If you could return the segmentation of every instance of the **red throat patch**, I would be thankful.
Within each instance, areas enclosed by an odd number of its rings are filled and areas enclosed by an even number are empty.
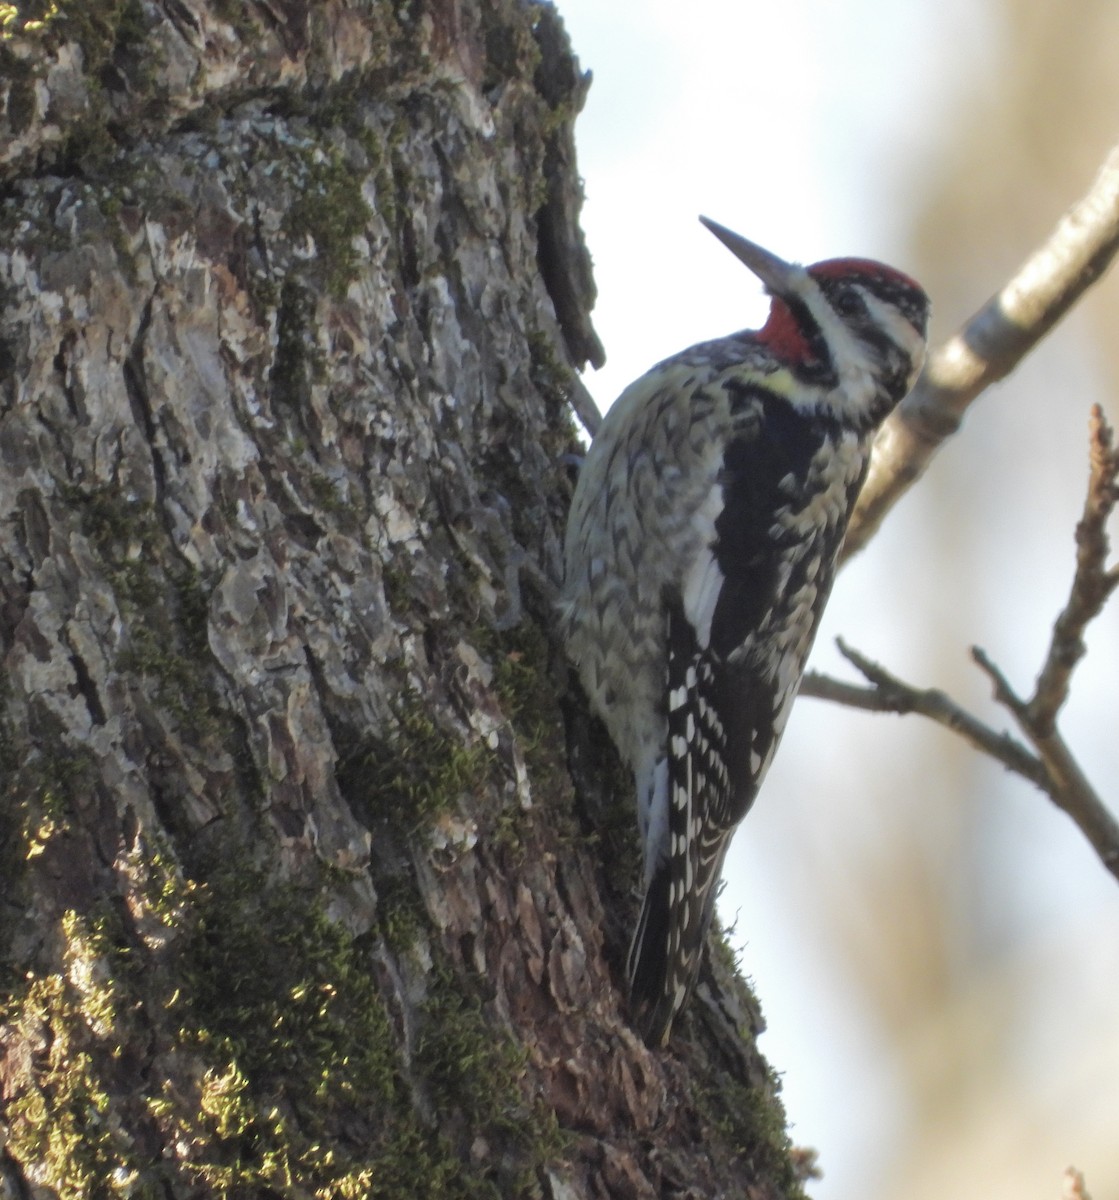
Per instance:
[[[766,323],[757,333],[757,340],[769,347],[775,356],[788,363],[804,362],[812,356],[812,348],[800,328],[787,304],[780,297],[772,296],[771,301],[771,309]]]

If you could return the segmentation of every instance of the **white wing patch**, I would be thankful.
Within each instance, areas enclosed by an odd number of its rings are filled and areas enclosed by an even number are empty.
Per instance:
[[[716,534],[715,523],[724,508],[724,493],[722,485],[716,482],[711,488],[706,499],[697,509],[692,520],[692,527],[696,534],[695,544],[701,548],[684,576],[682,601],[685,615],[695,631],[699,648],[705,650],[709,647],[712,622],[725,577],[718,564],[715,553]]]

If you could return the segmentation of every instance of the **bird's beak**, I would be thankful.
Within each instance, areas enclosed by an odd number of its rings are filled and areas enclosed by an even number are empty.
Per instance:
[[[795,283],[804,270],[797,265],[786,262],[767,250],[705,216],[700,216],[701,223],[711,232],[745,265],[763,282],[769,292],[778,296],[786,296],[796,290]]]

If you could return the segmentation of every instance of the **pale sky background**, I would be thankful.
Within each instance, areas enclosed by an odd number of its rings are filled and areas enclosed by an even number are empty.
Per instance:
[[[583,378],[602,409],[651,364],[689,344],[760,323],[766,307],[757,282],[696,221],[701,211],[792,260],[850,255],[880,258],[919,276],[906,239],[924,180],[937,169],[955,107],[978,73],[997,67],[1001,31],[979,0],[789,0],[781,4],[702,0],[615,5],[599,0],[558,0],[577,55],[595,79],[576,133],[587,198],[583,221],[600,293],[593,320],[609,354],[606,367]],[[797,854],[808,822],[838,888],[850,866],[845,840],[885,844],[911,805],[935,828],[941,791],[966,769],[949,765],[947,736],[914,718],[869,717],[807,700],[797,706],[777,762],[728,860],[721,914],[736,925],[744,971],[754,980],[769,1026],[761,1048],[781,1074],[796,1141],[819,1149],[825,1177],[809,1189],[817,1200],[874,1200],[886,1194],[895,1150],[911,1136],[907,1096],[886,1035],[862,1007],[840,945],[832,946],[806,877],[821,865]],[[1072,573],[1071,531],[1083,499],[1084,419],[1056,429],[1010,408],[1016,377],[968,418],[965,451],[948,448],[926,482],[949,489],[950,516],[914,496],[892,515],[879,539],[840,577],[812,665],[846,673],[831,645],[837,633],[913,682],[942,685],[998,723],[985,681],[967,662],[967,646],[977,641],[1028,689]],[[1038,793],[989,766],[966,760],[970,862],[932,862],[930,889],[943,894],[971,935],[966,955],[989,959],[993,987],[1020,975],[1019,994],[996,1036],[1012,1038],[1025,1099],[1004,1131],[1009,1159],[1052,1107],[1075,1127],[1044,1150],[1019,1200],[1056,1198],[1066,1164],[1114,1179],[1119,1148],[1119,1040],[1119,892],[1070,823]],[[1063,722],[1093,779],[1114,781],[1119,762],[1114,726],[1094,718],[1100,704],[1115,712],[1119,626],[1115,607],[1092,633],[1091,653]],[[1021,384],[1044,396],[1088,358],[1074,320],[1029,361]],[[979,512],[995,536],[1028,521],[1030,538],[1009,537],[976,563],[937,522],[968,521]],[[976,1172],[945,1176],[943,1194],[992,1197]],[[1027,466],[1007,481],[981,469],[1010,447]],[[953,455],[967,452],[981,465],[946,485]],[[866,911],[860,925],[869,940],[889,912]],[[976,308],[1002,280],[979,278],[973,282]],[[1082,369],[1083,413],[1094,397],[1090,367]],[[962,629],[941,642],[958,608],[969,613]],[[946,756],[943,777],[929,777],[938,755]],[[960,1045],[960,1074],[966,1078],[968,1046]],[[969,962],[972,979],[988,966]]]

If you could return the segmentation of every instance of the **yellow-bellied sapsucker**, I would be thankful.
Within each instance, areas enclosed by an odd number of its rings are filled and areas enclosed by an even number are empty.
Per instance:
[[[608,412],[581,468],[567,527],[562,618],[568,649],[590,700],[635,776],[645,867],[645,897],[628,962],[633,1020],[650,1044],[663,1044],[695,983],[724,858],[732,833],[755,798],[782,734],[829,591],[849,518],[866,475],[873,433],[913,384],[925,354],[928,298],[911,278],[881,263],[857,259],[830,260],[806,267],[790,264],[706,218],[705,225],[762,281],[773,299],[765,326],[692,347],[659,364],[627,389]]]

